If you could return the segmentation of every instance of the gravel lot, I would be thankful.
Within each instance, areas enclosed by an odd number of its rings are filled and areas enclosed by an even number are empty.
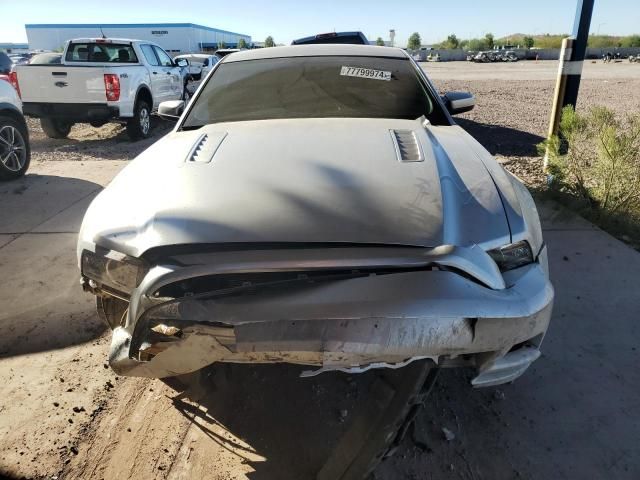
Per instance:
[[[512,64],[476,64],[469,66],[462,62],[436,63],[421,64],[441,92],[456,90],[470,91],[477,97],[477,107],[470,112],[459,116],[459,123],[473,135],[510,170],[528,183],[534,186],[544,182],[541,158],[537,156],[536,145],[546,138],[551,108],[551,100],[554,92],[557,62],[536,62],[531,61]],[[610,64],[599,63],[586,63],[577,106],[578,111],[585,111],[594,106],[605,106],[622,115],[640,112],[640,65],[627,62]]]
[[[75,261],[75,238],[83,212],[92,198],[130,160],[171,129],[170,123],[158,121],[152,139],[131,143],[120,125],[74,126],[68,140],[50,140],[43,135],[37,121],[29,120],[33,153],[32,168],[25,180],[0,185],[0,264],[3,280],[0,284],[0,379],[0,478],[165,478],[258,479],[305,478],[331,445],[331,436],[315,436],[315,448],[309,448],[310,430],[323,427],[334,434],[344,427],[361,392],[348,375],[327,375],[299,383],[296,367],[243,367],[225,365],[208,368],[178,385],[152,380],[116,377],[105,365],[109,336],[96,316],[91,298],[79,291]],[[552,208],[544,219],[558,301],[544,354],[523,379],[502,388],[471,391],[466,383],[468,372],[446,370],[400,451],[376,470],[376,479],[640,478],[640,414],[636,343],[640,333],[637,324],[638,293],[630,292],[640,261],[635,252],[580,219],[561,215]],[[459,117],[461,124],[510,169],[534,186],[544,180],[535,148],[546,132],[557,63],[553,62],[521,62],[513,64],[474,64],[454,62],[422,65],[440,90],[469,90],[477,96],[477,109]],[[640,64],[590,64],[586,64],[578,109],[603,104],[620,113],[640,111]],[[191,388],[191,400],[174,398],[186,386]],[[312,424],[313,417],[328,419],[319,427]],[[318,398],[332,400],[330,408]]]

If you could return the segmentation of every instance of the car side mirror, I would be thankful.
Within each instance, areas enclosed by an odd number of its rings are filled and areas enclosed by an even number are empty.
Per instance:
[[[160,102],[158,109],[158,115],[162,118],[167,120],[176,121],[180,117],[184,110],[185,104],[184,100],[171,100],[171,101]]]
[[[188,61],[185,59],[179,59],[176,63],[176,65],[180,67],[184,67],[188,66]]]
[[[475,106],[475,99],[474,95],[468,92],[447,92],[441,97],[447,109],[452,116],[472,110]]]

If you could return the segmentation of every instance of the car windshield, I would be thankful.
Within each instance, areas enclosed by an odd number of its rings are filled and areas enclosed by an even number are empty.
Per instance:
[[[187,62],[191,65],[198,65],[200,66],[205,62],[206,58],[191,56],[180,56],[173,59],[177,61],[181,59],[187,60]]]
[[[425,115],[433,123],[444,124],[443,115],[409,59],[353,56],[354,57],[319,56],[275,58],[223,63],[209,79],[184,121],[183,128],[196,128],[207,124],[232,121],[294,118],[319,118],[338,117],[415,119]]]
[[[99,62],[128,63],[137,63],[138,60],[133,48],[130,44],[126,44],[106,43],[100,42],[98,43],[71,43],[68,47],[65,58],[66,62]]]

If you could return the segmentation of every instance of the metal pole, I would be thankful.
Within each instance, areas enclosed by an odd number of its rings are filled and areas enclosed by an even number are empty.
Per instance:
[[[562,102],[562,106],[571,105],[575,107],[577,100],[583,64],[585,57],[592,15],[594,4],[594,0],[578,0],[572,36],[575,40],[573,46],[570,59],[571,67],[568,72],[568,76],[565,94]]]
[[[574,41],[571,37],[563,39],[560,54],[558,71],[551,113],[547,138],[549,139],[558,133],[562,110],[563,106],[561,101],[565,98],[567,81],[568,79],[567,66],[571,65],[570,60],[571,54],[573,47]],[[547,172],[548,164],[548,147],[544,157],[543,169]]]
[[[563,39],[559,65],[548,134],[549,139],[558,132],[562,109],[568,105],[576,106],[583,65],[585,57],[592,14],[595,0],[578,0],[577,5],[572,37]],[[547,171],[548,161],[548,150],[544,158],[544,170]]]

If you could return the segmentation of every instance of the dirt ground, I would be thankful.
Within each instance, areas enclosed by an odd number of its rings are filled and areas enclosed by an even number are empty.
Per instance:
[[[36,121],[30,120],[32,167],[25,179],[0,185],[0,346],[0,478],[272,479],[310,479],[366,397],[367,378],[335,373],[299,380],[300,367],[217,365],[175,382],[117,377],[105,363],[110,337],[96,315],[91,297],[80,292],[74,246],[83,212],[93,198],[126,163],[172,128],[170,124],[158,120],[152,140],[131,143],[120,125],[75,126],[68,140],[46,139]],[[640,375],[637,370],[638,306],[637,273],[640,269],[640,255],[586,222],[548,206],[543,206],[543,220],[557,298],[552,326],[543,346],[544,354],[520,381],[500,388],[470,390],[467,371],[444,371],[410,434],[393,457],[384,461],[373,474],[376,479],[640,478],[640,402]],[[461,117],[459,122],[510,169],[532,184],[543,181],[535,148],[546,132],[557,63],[549,62],[488,65],[454,62],[423,65],[440,90],[469,90],[477,96],[477,108]],[[586,64],[578,108],[604,104],[621,113],[640,111],[640,64]],[[178,395],[188,388],[188,398]]]

